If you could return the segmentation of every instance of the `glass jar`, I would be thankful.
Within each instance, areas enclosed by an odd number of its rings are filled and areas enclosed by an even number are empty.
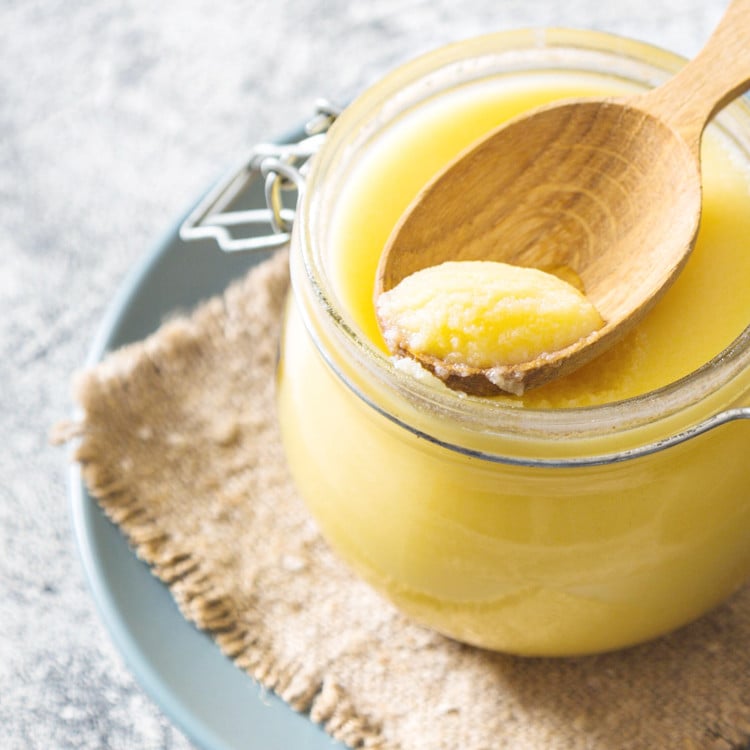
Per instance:
[[[414,109],[464,84],[550,71],[569,77],[599,75],[619,85],[648,88],[668,78],[685,61],[653,47],[601,33],[559,30],[527,30],[482,37],[440,49],[394,71],[358,98],[337,121],[313,163],[296,217],[291,250],[292,292],[285,317],[278,382],[279,417],[289,466],[302,496],[333,549],[364,579],[415,621],[472,645],[526,655],[575,655],[610,650],[647,640],[691,621],[735,591],[750,574],[750,364],[750,332],[747,328],[715,357],[676,382],[625,400],[576,408],[520,408],[511,401],[466,397],[404,371],[365,333],[344,303],[334,281],[338,256],[332,250],[333,217],[351,173],[372,141]],[[750,162],[750,117],[744,103],[729,106],[713,126],[734,143],[743,160]]]

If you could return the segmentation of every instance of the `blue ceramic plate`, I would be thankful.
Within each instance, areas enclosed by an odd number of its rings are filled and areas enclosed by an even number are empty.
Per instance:
[[[73,469],[70,483],[73,526],[85,572],[103,621],[136,678],[162,709],[197,746],[207,750],[346,750],[304,716],[296,713],[274,695],[268,693],[222,654],[214,642],[182,617],[167,588],[151,574],[147,566],[135,557],[122,534],[106,517],[88,493],[77,468]],[[202,300],[222,291],[231,280],[243,274],[261,258],[250,255],[226,255],[211,242],[184,243],[178,236],[179,222],[127,278],[104,319],[89,356],[89,365],[98,361],[109,351],[142,338],[155,331],[170,312],[189,309]],[[241,199],[250,207],[264,206],[261,188],[254,184]]]

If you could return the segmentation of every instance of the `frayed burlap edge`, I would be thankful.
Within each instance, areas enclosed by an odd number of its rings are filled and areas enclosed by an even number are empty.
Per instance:
[[[252,269],[247,278],[234,284],[222,297],[203,302],[188,319],[180,318],[166,324],[156,333],[144,340],[109,355],[104,364],[78,375],[75,381],[75,397],[85,413],[80,421],[60,423],[53,431],[52,440],[57,443],[77,441],[73,457],[80,466],[84,483],[110,520],[120,528],[137,556],[148,564],[153,574],[168,586],[179,609],[185,618],[213,638],[223,653],[265,688],[274,692],[295,711],[306,714],[332,737],[354,748],[377,750],[399,750],[382,739],[379,728],[367,717],[360,714],[341,686],[328,676],[313,672],[303,663],[280,663],[271,652],[270,646],[263,634],[243,625],[233,598],[217,588],[217,581],[184,543],[172,537],[163,527],[163,523],[132,489],[121,468],[107,461],[103,443],[104,433],[90,426],[86,411],[95,403],[104,404],[143,368],[160,368],[164,359],[173,356],[187,335],[192,346],[210,345],[208,318],[227,313],[227,309],[246,296],[250,288],[257,305],[272,307],[271,317],[280,321],[282,304],[288,283],[288,253],[280,250],[271,260]],[[273,333],[267,332],[266,340],[275,341]]]

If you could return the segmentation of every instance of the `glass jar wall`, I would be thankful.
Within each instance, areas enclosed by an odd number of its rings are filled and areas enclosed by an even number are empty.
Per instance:
[[[617,648],[651,638],[692,620],[734,591],[750,573],[750,468],[744,458],[750,436],[750,332],[744,329],[747,313],[738,301],[707,334],[687,336],[687,373],[648,363],[638,383],[639,342],[629,342],[630,371],[616,365],[525,400],[472,398],[458,394],[391,361],[371,321],[372,281],[380,238],[429,174],[486,127],[490,119],[511,117],[541,99],[602,92],[619,93],[658,84],[680,65],[680,59],[648,46],[592,32],[522,31],[483,37],[439,50],[399,69],[359,97],[334,126],[313,165],[293,236],[291,266],[293,291],[287,309],[279,370],[279,415],[290,468],[302,496],[330,544],[352,568],[409,616],[452,637],[488,648],[529,655],[571,655]],[[720,187],[739,205],[750,207],[750,121],[743,105],[730,106],[708,138],[707,207],[727,203],[712,197],[714,161]],[[737,293],[750,282],[749,247],[732,213],[707,216],[704,244],[726,248],[711,268],[738,261],[726,274],[737,290],[720,289],[723,298]],[[694,299],[691,278],[655,311],[657,345]],[[686,270],[703,284],[719,283],[692,258]],[[681,357],[661,351],[657,362]]]

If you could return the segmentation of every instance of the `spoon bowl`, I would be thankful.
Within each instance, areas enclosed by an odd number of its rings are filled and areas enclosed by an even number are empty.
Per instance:
[[[690,255],[700,223],[701,201],[700,143],[703,129],[714,114],[750,85],[750,0],[734,0],[704,50],[671,81],[646,93],[618,99],[574,100],[541,108],[496,129],[465,150],[421,191],[394,229],[381,258],[375,285],[376,298],[416,271],[451,260],[488,260],[539,268],[573,281],[596,307],[606,323],[601,329],[567,347],[519,364],[494,366],[490,378],[487,371],[443,363],[426,353],[403,351],[443,378],[449,386],[480,395],[503,391],[519,393],[579,368],[615,343],[639,322],[677,277]]]

